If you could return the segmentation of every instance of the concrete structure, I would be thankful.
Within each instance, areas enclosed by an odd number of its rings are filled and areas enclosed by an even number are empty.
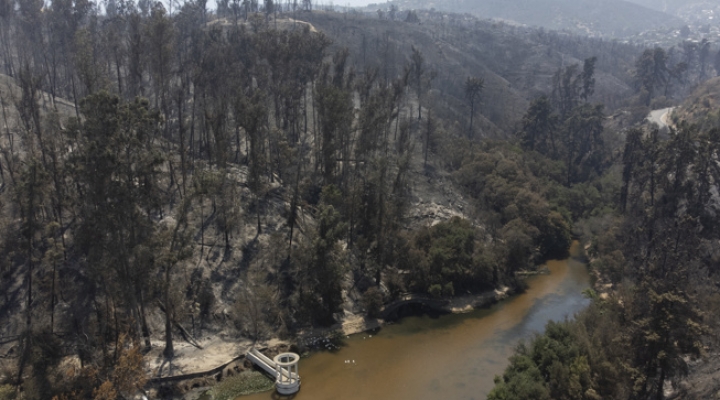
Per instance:
[[[276,378],[276,389],[279,394],[286,395],[290,395],[299,391],[300,387],[300,378],[298,372],[299,355],[294,353],[281,353],[272,360],[261,353],[256,348],[251,348],[247,353],[247,359],[251,361],[256,365],[265,370],[267,373]]]
[[[276,365],[276,390],[283,395],[289,395],[298,392],[300,388],[300,378],[298,372],[299,355],[294,353],[281,353],[274,358],[273,360]]]

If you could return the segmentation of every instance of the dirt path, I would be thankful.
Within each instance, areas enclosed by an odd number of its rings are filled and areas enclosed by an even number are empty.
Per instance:
[[[654,123],[658,125],[661,130],[670,126],[668,118],[670,114],[674,109],[674,107],[667,108],[656,110],[651,111],[647,118],[648,122]]]
[[[210,370],[218,366],[229,362],[238,356],[245,353],[252,343],[248,340],[242,340],[238,341],[217,338],[208,340],[201,340],[200,344],[203,348],[199,349],[187,343],[178,341],[174,343],[175,357],[171,360],[166,360],[162,354],[164,347],[164,341],[152,341],[152,350],[145,356],[146,368],[149,378],[164,378],[183,375],[188,375]]]
[[[151,379],[176,377],[198,374],[215,369],[219,366],[227,364],[245,354],[252,346],[263,347],[275,347],[288,342],[277,339],[273,339],[257,343],[245,338],[214,337],[198,340],[202,350],[185,342],[178,341],[174,342],[175,356],[172,360],[166,360],[162,353],[165,343],[161,341],[153,341],[151,351],[145,356],[146,364],[146,372]]]

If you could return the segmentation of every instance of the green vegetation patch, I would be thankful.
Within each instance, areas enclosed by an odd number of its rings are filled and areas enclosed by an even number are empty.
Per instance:
[[[15,388],[10,385],[0,385],[0,400],[12,400],[16,398],[16,393]]]
[[[245,371],[235,376],[226,378],[211,389],[210,393],[214,400],[231,400],[241,396],[272,390],[274,389],[274,382],[262,373],[255,371]]]

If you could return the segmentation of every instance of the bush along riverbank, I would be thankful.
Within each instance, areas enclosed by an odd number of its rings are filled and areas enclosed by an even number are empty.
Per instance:
[[[209,392],[210,399],[215,400],[233,400],[240,396],[268,391],[274,389],[274,381],[264,374],[260,372],[252,370],[246,370],[237,375],[224,380],[213,387]]]

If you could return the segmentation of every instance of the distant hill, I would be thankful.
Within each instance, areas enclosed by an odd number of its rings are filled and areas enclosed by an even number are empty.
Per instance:
[[[625,73],[632,69],[636,58],[642,50],[633,46],[604,40],[541,31],[533,28],[522,28],[454,14],[445,17],[442,26],[437,13],[417,12],[422,23],[410,23],[369,18],[341,18],[331,13],[313,12],[297,16],[334,39],[336,49],[349,48],[360,73],[367,68],[380,67],[380,79],[387,74],[396,77],[408,61],[413,46],[421,51],[429,68],[438,72],[427,100],[438,102],[433,112],[446,121],[465,123],[467,109],[463,84],[468,76],[478,76],[486,81],[476,122],[479,131],[486,137],[505,137],[514,132],[530,101],[543,94],[550,94],[553,74],[561,67],[582,63],[585,58],[596,56],[598,60],[596,72],[596,91],[591,101],[605,103],[610,110],[631,92],[629,84],[632,78]]]
[[[683,22],[680,18],[630,2],[621,0],[462,0],[448,1],[426,0],[398,0],[394,2],[402,9],[432,9],[460,13],[469,13],[482,18],[492,18],[513,21],[518,23],[560,30],[567,29],[575,32],[616,37],[621,37],[660,27],[682,26]]]
[[[719,5],[720,5],[720,1],[714,0],[626,0],[628,1],[649,8],[671,14],[675,14],[680,9],[684,7],[698,5],[705,5],[713,7]]]
[[[627,0],[633,3],[678,17],[682,19],[689,24],[720,24],[720,0]]]

